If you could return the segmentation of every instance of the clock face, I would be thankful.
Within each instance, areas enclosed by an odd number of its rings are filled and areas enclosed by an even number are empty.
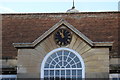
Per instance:
[[[70,30],[64,29],[60,29],[55,33],[55,37],[54,35],[55,39],[55,41],[57,45],[61,46],[65,46],[69,44],[70,44],[72,37],[70,32],[68,31]]]

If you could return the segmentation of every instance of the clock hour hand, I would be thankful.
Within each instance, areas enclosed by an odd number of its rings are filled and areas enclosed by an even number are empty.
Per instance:
[[[64,38],[64,36],[63,32],[60,32],[61,37]]]

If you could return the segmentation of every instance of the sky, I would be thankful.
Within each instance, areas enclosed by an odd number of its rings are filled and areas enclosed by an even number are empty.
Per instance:
[[[60,12],[63,13],[65,12],[72,7],[72,2],[73,0],[5,0],[0,0],[0,13],[56,13]],[[75,0],[73,1],[75,1],[75,8],[81,12],[98,12],[113,11],[118,11],[119,4],[119,0]]]

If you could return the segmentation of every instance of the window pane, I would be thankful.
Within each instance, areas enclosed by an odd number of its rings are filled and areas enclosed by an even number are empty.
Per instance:
[[[55,65],[57,63],[54,61],[52,61],[52,64]]]
[[[81,63],[78,63],[77,66],[77,68],[81,68]]]
[[[62,62],[59,62],[59,65],[62,66]]]
[[[64,66],[66,66],[67,62],[64,62]]]
[[[66,78],[66,80],[72,80],[70,75],[67,75]]]
[[[70,75],[70,70],[66,70],[66,75]]]
[[[71,52],[69,56],[72,58],[76,57],[74,56],[76,55],[72,53]]]
[[[118,78],[114,78],[111,80],[120,80]]]
[[[60,71],[58,70],[56,70],[55,73],[55,75],[59,75]]]
[[[50,75],[53,76],[54,76],[54,70],[50,70]]]
[[[48,77],[44,77],[44,80],[49,80],[49,78]]]
[[[59,59],[57,58],[53,60],[57,61],[55,62],[59,62]]]
[[[61,70],[61,75],[65,75],[65,70]]]
[[[78,57],[75,57],[74,60],[76,63],[80,61]]]
[[[54,66],[52,65],[50,65],[50,68],[54,68]]]
[[[49,75],[48,74],[48,70],[45,70],[44,73],[45,76]]]
[[[60,55],[59,60],[62,61],[62,56],[61,57]]]
[[[76,75],[76,70],[72,70],[72,75]]]
[[[62,51],[60,51],[56,53],[58,54],[56,55],[61,56],[62,55]]]
[[[76,80],[82,80],[82,73],[81,75],[77,75],[77,77],[78,79]]]
[[[54,59],[56,56],[55,52],[54,54],[53,54],[50,56]]]
[[[84,80],[86,79],[82,79],[81,75],[80,77],[77,77],[77,80]],[[93,78],[93,80],[94,80],[94,79]]]
[[[77,75],[82,75],[82,70],[77,70]]]
[[[54,76],[50,76],[50,79],[47,80],[54,80]]]
[[[70,62],[71,60],[71,58],[69,58],[68,57],[67,62]]]
[[[64,61],[66,61],[67,57],[68,56],[64,56]]]
[[[70,67],[69,63],[66,67],[66,68],[70,68]]]
[[[76,68],[76,67],[75,63],[73,66],[72,64],[72,68]]]
[[[54,80],[62,80],[58,77],[60,76],[56,76]]]
[[[53,60],[49,57],[48,59],[47,59],[48,64],[49,63]]]
[[[60,68],[60,67],[57,63],[56,68]]]
[[[64,51],[64,55],[68,56],[69,52],[70,51]]]
[[[45,63],[45,68],[49,68],[49,64],[47,63]]]
[[[74,64],[74,63],[73,59],[70,63],[70,65]]]

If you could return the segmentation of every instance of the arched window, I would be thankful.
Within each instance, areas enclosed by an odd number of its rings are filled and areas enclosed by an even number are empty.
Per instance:
[[[44,59],[42,63],[41,70],[41,78],[47,79],[62,78],[72,78],[76,79],[85,78],[85,70],[84,63],[80,55],[75,51],[71,49],[67,48],[60,48],[56,49],[47,54]]]

